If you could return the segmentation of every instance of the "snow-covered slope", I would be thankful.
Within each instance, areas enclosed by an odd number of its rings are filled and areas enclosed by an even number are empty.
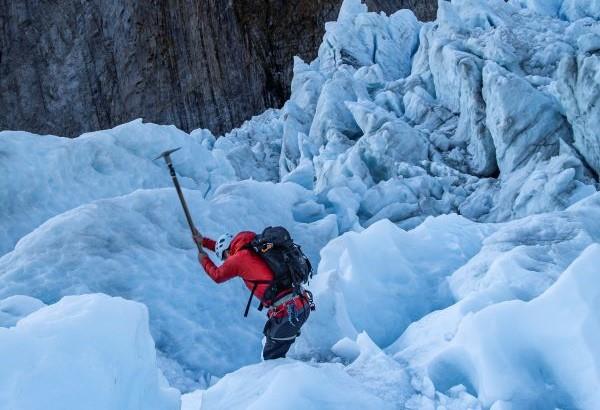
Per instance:
[[[227,162],[218,160],[218,153],[208,151],[204,137],[191,138],[185,133],[172,126],[161,126],[153,124],[143,124],[140,119],[109,130],[85,134],[76,139],[60,138],[52,136],[39,136],[24,132],[7,131],[0,133],[0,193],[0,218],[3,222],[0,231],[0,255],[12,250],[19,239],[50,218],[64,212],[97,199],[115,197],[137,190],[172,186],[170,177],[164,170],[164,162],[153,161],[161,152],[174,147],[183,147],[178,156],[178,172],[182,186],[204,192],[213,190],[222,183],[233,179],[234,172]]]
[[[245,286],[235,280],[219,287],[205,275],[198,263],[195,248],[174,189],[137,190],[128,195],[91,202],[52,218],[20,241],[14,251],[0,258],[0,298],[16,294],[28,294],[52,304],[65,295],[95,292],[117,295],[144,303],[149,307],[152,332],[160,352],[167,356],[165,364],[174,361],[166,372],[180,387],[188,385],[185,377],[202,382],[212,374],[221,375],[260,358],[262,317],[253,308],[251,317],[245,321],[242,315],[248,295]],[[224,231],[259,230],[268,225],[289,226],[294,236],[314,261],[318,261],[318,251],[338,232],[334,216],[326,217],[322,209],[304,188],[290,183],[278,186],[268,182],[245,181],[232,185],[221,186],[211,200],[203,200],[201,190],[187,190],[186,196],[198,224],[206,235],[216,237]]]
[[[593,315],[599,283],[590,262],[599,256],[600,222],[600,144],[597,131],[600,119],[600,9],[595,3],[576,0],[441,0],[437,22],[419,23],[408,10],[388,16],[368,12],[360,0],[345,0],[338,21],[329,23],[316,60],[308,64],[296,58],[291,98],[282,109],[268,111],[219,139],[202,129],[186,134],[172,127],[134,122],[72,140],[14,132],[0,132],[0,299],[0,326],[14,326],[20,318],[67,295],[101,292],[145,303],[159,356],[158,362],[169,382],[184,392],[201,389],[183,398],[186,408],[253,408],[291,396],[300,408],[436,408],[461,409],[596,408],[599,352],[592,345],[599,326]],[[184,147],[172,157],[197,224],[207,236],[284,224],[319,268],[311,284],[318,306],[292,350],[293,359],[259,364],[263,315],[252,309],[248,320],[241,318],[248,292],[238,280],[217,287],[204,275],[164,163],[151,160],[167,148]],[[556,319],[555,328],[544,325],[545,317]]]

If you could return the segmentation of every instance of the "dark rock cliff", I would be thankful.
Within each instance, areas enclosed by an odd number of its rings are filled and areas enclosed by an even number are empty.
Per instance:
[[[83,132],[106,128],[140,117],[148,121],[175,125],[185,130],[206,127],[219,134],[241,124],[244,120],[270,107],[279,107],[288,98],[293,55],[298,55],[307,60],[313,59],[324,32],[324,23],[336,18],[342,0],[120,0],[0,0],[0,129],[14,129],[76,137]],[[427,20],[435,17],[436,0],[369,0],[370,9],[392,12],[400,8],[412,8],[420,19]]]

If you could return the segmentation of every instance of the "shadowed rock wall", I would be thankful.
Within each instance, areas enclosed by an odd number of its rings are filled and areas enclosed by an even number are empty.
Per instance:
[[[298,55],[307,60],[314,59],[324,31],[324,23],[336,18],[342,0],[123,0],[116,2],[112,0],[0,0],[0,128],[70,136],[76,136],[84,132],[111,127],[138,117],[157,123],[171,124],[188,131],[202,126],[219,134],[239,125],[246,119],[271,107],[279,107],[288,98],[293,55]],[[389,13],[401,8],[413,8],[420,19],[435,18],[436,0],[372,0],[367,2],[371,10],[382,10]]]

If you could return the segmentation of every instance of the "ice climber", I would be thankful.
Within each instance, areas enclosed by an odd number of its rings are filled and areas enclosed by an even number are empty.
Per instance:
[[[252,297],[256,296],[260,300],[259,311],[264,307],[268,308],[267,315],[268,319],[263,330],[266,340],[262,354],[264,360],[283,358],[291,347],[314,306],[311,293],[301,286],[312,274],[310,263],[297,245],[293,243],[287,231],[281,227],[269,227],[261,234],[247,231],[241,232],[234,236],[227,234],[222,235],[217,241],[204,237],[196,231],[193,236],[194,240],[199,246],[199,261],[206,272],[216,283],[221,283],[238,276],[242,278],[251,293],[246,306],[245,317],[248,313]],[[218,268],[208,256],[203,248],[213,251],[223,262]]]

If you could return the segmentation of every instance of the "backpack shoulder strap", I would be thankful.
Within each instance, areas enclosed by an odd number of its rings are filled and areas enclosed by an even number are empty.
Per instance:
[[[254,284],[245,309],[244,316],[244,317],[248,317],[249,310],[253,296],[254,296],[256,289],[259,284],[270,284],[271,282],[272,281],[260,280],[252,281],[248,280],[248,282],[250,282]],[[262,307],[262,303],[261,301],[261,305]],[[261,310],[260,307],[259,310]]]

